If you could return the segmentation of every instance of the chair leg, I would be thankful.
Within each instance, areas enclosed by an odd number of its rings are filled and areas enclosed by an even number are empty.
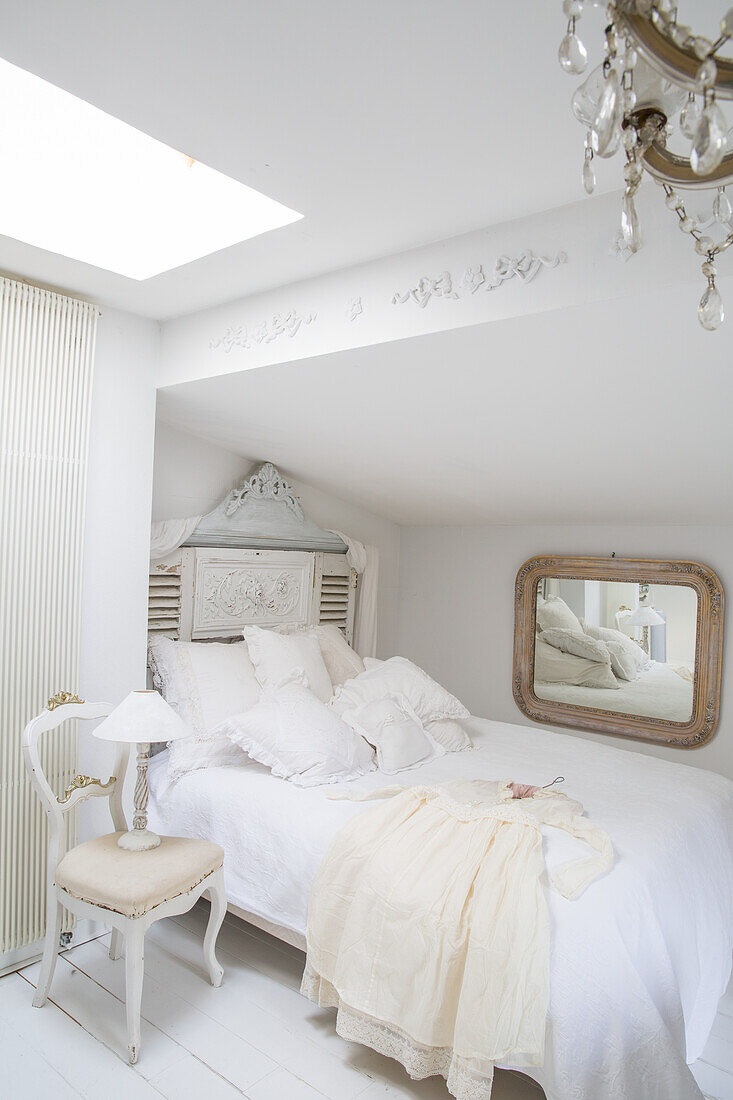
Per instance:
[[[144,928],[137,929],[133,925],[125,934],[126,1009],[126,1014],[128,1045],[128,1056],[130,1064],[136,1064],[139,1055],[141,1038],[140,1029],[140,1021],[144,966]]]
[[[59,943],[63,913],[63,907],[56,897],[52,896],[48,906],[47,915],[47,923],[44,949],[38,983],[33,1000],[33,1006],[39,1008],[45,1005],[53,976],[59,949]]]
[[[212,884],[206,892],[211,904],[211,909],[203,944],[205,962],[209,973],[211,983],[215,988],[221,985],[223,977],[223,969],[216,958],[215,949],[217,937],[227,910],[227,900],[224,886],[223,871],[221,867],[212,877]]]
[[[117,960],[121,957],[123,937],[121,931],[117,929],[113,929],[111,935],[109,954],[109,958],[112,960]]]

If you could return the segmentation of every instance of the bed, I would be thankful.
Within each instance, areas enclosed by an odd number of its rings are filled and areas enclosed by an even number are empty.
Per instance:
[[[522,1070],[542,1085],[549,1100],[700,1100],[701,1094],[686,1066],[701,1054],[730,975],[733,940],[733,782],[704,771],[537,728],[468,718],[459,701],[448,696],[464,713],[447,711],[439,717],[464,719],[474,747],[439,755],[432,762],[389,776],[372,770],[346,784],[350,791],[374,790],[389,784],[426,785],[459,778],[509,779],[542,785],[563,774],[566,793],[582,802],[591,821],[609,834],[617,857],[613,869],[572,903],[550,889],[547,894],[552,929],[548,1023],[544,1066]],[[267,463],[215,511],[216,545],[208,532],[170,550],[150,568],[150,638],[184,643],[186,669],[217,641],[221,661],[238,663],[238,640],[255,626],[284,630],[333,631],[349,642],[370,603],[357,557],[334,551],[331,533],[311,529],[287,483]],[[177,743],[150,761],[149,821],[159,833],[213,839],[225,849],[224,871],[230,912],[304,950],[309,894],[314,875],[339,827],[367,809],[363,803],[328,799],[329,786],[298,787],[240,752],[229,766],[199,767],[171,781],[173,753]],[[655,677],[671,686],[681,707],[689,696],[690,683],[662,666],[619,691],[590,691],[599,706],[603,693],[636,707],[633,692],[654,692]],[[543,830],[548,868],[586,852],[581,844],[556,830]],[[224,701],[231,682],[223,679],[213,691],[209,679],[207,730],[236,710]],[[267,530],[259,526],[263,501],[288,514],[287,520],[267,515]],[[263,546],[272,527],[288,532],[271,547]],[[295,710],[294,723],[298,739],[303,712]],[[260,697],[255,680],[249,706]],[[353,671],[331,679],[334,686]],[[168,702],[182,702],[180,690]],[[211,745],[204,737],[196,751]],[[372,597],[377,569],[372,565]]]
[[[543,785],[561,773],[566,779],[564,790],[584,803],[588,816],[610,834],[617,857],[613,870],[573,903],[548,890],[552,926],[551,985],[546,1059],[542,1069],[525,1069],[544,1089],[549,1100],[699,1100],[701,1095],[686,1065],[696,1060],[703,1048],[731,971],[733,892],[733,783],[715,774],[547,731],[473,718],[467,724],[475,746],[402,774],[397,781],[410,785],[461,777],[512,778]],[[338,826],[364,810],[363,804],[328,800],[325,787],[296,788],[255,763],[196,771],[168,787],[165,752],[150,763],[150,825],[159,832],[214,839],[225,848],[225,877],[231,910],[296,946],[303,947],[310,883]],[[548,867],[575,855],[577,842],[553,832],[547,838]],[[373,772],[353,782],[355,789],[373,789],[386,784],[381,772]]]
[[[691,679],[685,679],[669,665],[652,661],[652,668],[640,673],[638,679],[633,681],[619,680],[617,690],[534,681],[534,692],[537,697],[544,700],[562,702],[567,704],[635,715],[650,716],[667,721],[678,722],[688,722],[692,714],[694,685]]]

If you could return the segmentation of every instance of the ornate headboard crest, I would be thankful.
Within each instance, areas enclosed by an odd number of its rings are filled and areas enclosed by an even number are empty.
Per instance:
[[[224,502],[225,516],[233,516],[243,504],[248,496],[265,500],[283,501],[286,506],[300,522],[304,519],[304,513],[292,486],[282,477],[272,463],[266,462],[250,478],[245,480],[240,488],[231,490]]]
[[[266,462],[260,466],[237,487],[233,488],[215,509],[203,518],[184,545],[259,549],[264,548],[315,551],[345,555],[347,547],[340,537],[321,528],[307,517],[293,488],[272,463]]]

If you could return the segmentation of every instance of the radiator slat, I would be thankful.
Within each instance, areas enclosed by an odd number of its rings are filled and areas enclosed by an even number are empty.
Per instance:
[[[0,279],[0,496],[3,506],[0,528],[0,736],[0,955],[38,940],[44,932],[46,826],[40,806],[26,778],[21,755],[21,733],[25,724],[58,689],[78,690],[83,537],[90,404],[97,312],[92,305],[8,279]],[[76,769],[76,731],[68,726],[46,736],[42,757],[50,782],[58,791],[68,784]],[[74,814],[69,814],[69,841],[74,834]]]

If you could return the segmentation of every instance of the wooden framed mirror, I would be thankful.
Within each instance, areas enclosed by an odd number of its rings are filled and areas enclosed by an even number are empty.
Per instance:
[[[634,559],[581,558],[537,556],[524,563],[516,577],[513,694],[520,711],[535,721],[686,747],[700,746],[712,737],[719,719],[724,606],[723,586],[714,570],[695,562]]]

